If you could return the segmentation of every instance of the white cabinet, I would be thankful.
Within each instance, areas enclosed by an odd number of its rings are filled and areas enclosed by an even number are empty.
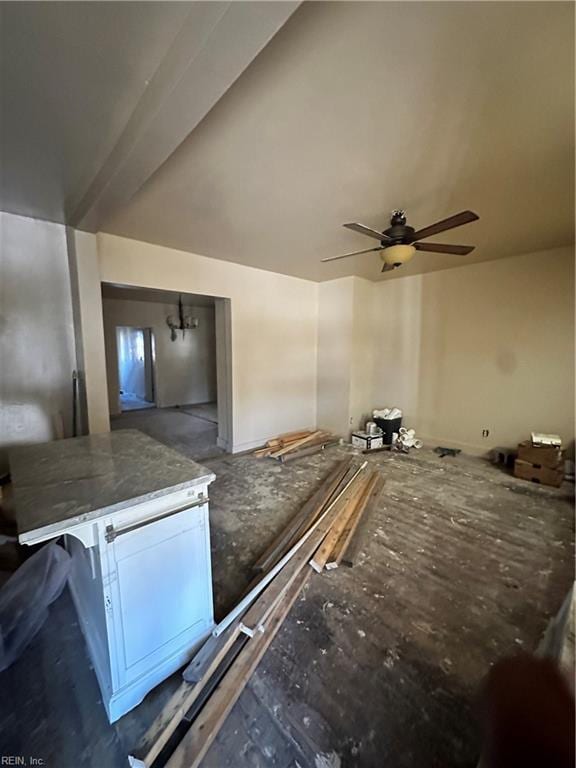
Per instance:
[[[213,628],[213,610],[208,505],[208,487],[215,477],[211,472],[136,431],[128,430],[17,449],[10,454],[20,542],[33,545],[64,535],[73,561],[69,585],[102,694],[103,702],[111,723],[137,705],[151,689],[186,663]]]
[[[205,489],[161,498],[161,510],[146,509],[147,517],[142,517],[138,506],[96,522],[96,544],[87,550],[71,531],[66,545],[74,559],[70,587],[103,696],[111,723],[140,702],[147,692],[189,660],[197,646],[211,631],[213,624],[209,531],[207,493]]]

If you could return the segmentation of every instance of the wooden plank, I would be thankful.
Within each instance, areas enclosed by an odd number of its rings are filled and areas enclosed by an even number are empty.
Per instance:
[[[304,445],[293,449],[289,446],[290,450],[288,450],[280,456],[276,457],[272,454],[269,456],[277,461],[282,461],[285,457],[304,449],[321,445],[329,441],[337,439],[332,434],[323,432],[317,437],[311,437],[309,441]],[[278,451],[274,451],[274,453],[278,453]]]
[[[277,458],[292,450],[296,448],[304,445],[316,438],[321,436],[324,433],[320,430],[318,430],[305,437],[302,438],[270,454],[273,458]]]
[[[334,439],[334,436],[330,432],[321,431],[318,436],[310,435],[304,447],[308,447],[313,445],[318,444],[329,439]],[[285,447],[290,448],[290,452],[301,449],[297,445],[301,440],[294,442],[294,444],[290,443],[285,444]]]
[[[288,433],[284,436],[280,436],[276,438],[271,439],[266,442],[266,445],[252,452],[252,455],[259,457],[266,456],[273,451],[284,447],[291,443],[309,435],[312,434],[312,430],[303,430],[293,433]]]
[[[324,440],[318,444],[314,444],[309,447],[304,447],[298,450],[286,454],[278,459],[283,463],[288,463],[296,459],[305,457],[310,455],[314,455],[323,451],[330,446],[338,443],[340,439],[336,438],[334,439]]]
[[[302,438],[313,433],[316,430],[310,429],[306,429],[282,434],[278,436],[278,439],[285,444],[289,442],[292,442]]]
[[[384,484],[384,480],[379,473],[373,472],[369,481],[361,498],[337,542],[326,563],[326,569],[330,570],[339,567],[348,546],[359,524],[363,514],[375,489],[378,487],[378,494]]]
[[[270,454],[274,449],[271,447],[266,447],[264,448],[258,449],[252,452],[252,455],[258,458],[266,457],[270,455]]]
[[[358,468],[339,494],[322,512],[320,516],[316,521],[306,532],[274,566],[270,571],[264,574],[262,578],[254,587],[240,602],[213,630],[213,635],[220,635],[237,618],[244,613],[248,607],[268,585],[281,570],[309,540],[317,531],[322,529],[322,525],[330,527],[340,511],[337,505],[341,498],[345,496],[346,492],[356,479],[365,469],[368,462],[364,461]]]
[[[270,455],[273,458],[277,459],[281,456],[304,445],[309,445],[313,440],[321,439],[324,433],[320,431],[318,431],[292,441],[283,442],[277,447],[273,451]]]
[[[283,555],[311,526],[325,508],[336,496],[348,481],[354,472],[351,459],[341,462],[339,471],[330,476],[331,481],[329,486],[320,487],[317,492],[304,506],[278,538],[275,546],[265,558],[261,558],[257,563],[264,572],[268,571]]]
[[[342,549],[343,544],[352,528],[354,528],[361,517],[363,511],[370,492],[377,477],[377,473],[371,472],[368,477],[362,492],[357,498],[353,509],[340,535],[335,542],[332,550],[326,562],[326,568],[329,569],[337,567],[336,561]]]
[[[288,529],[284,529],[273,545],[279,547],[275,553],[275,558],[270,560],[270,564],[273,565],[310,526],[317,518],[323,509],[337,494],[346,483],[353,473],[351,469],[352,459],[345,459],[338,464],[290,523],[289,529],[292,534],[291,540],[286,540],[285,535]],[[242,594],[243,599],[262,579],[268,569],[269,563],[265,571],[261,571],[256,574]],[[243,626],[244,631],[248,634],[253,634]]]
[[[372,513],[384,486],[384,478],[382,478],[382,482],[373,489],[363,514],[341,560],[341,564],[349,567],[353,567],[358,558],[358,554],[362,545],[363,535],[369,522]]]
[[[202,692],[205,686],[240,634],[240,625],[237,621],[228,631],[217,638],[212,636],[205,643],[186,669],[191,669],[190,674],[196,676],[196,683],[183,681],[154,721],[147,730],[136,752],[136,758],[149,768],[165,746],[185,715]],[[204,649],[209,645],[208,652]]]
[[[340,536],[350,517],[353,513],[358,502],[364,492],[367,481],[365,478],[361,484],[356,485],[354,492],[348,504],[339,517],[330,528],[330,529],[318,548],[313,555],[310,564],[314,570],[318,572],[322,571],[333,549],[336,542]]]
[[[227,631],[218,637],[211,634],[184,670],[182,674],[184,681],[191,683],[197,683],[206,677],[213,668],[215,657],[222,657],[233,643],[235,638],[239,632],[239,621],[229,627]]]
[[[240,622],[240,631],[252,638],[264,625],[278,603],[294,582],[303,569],[310,570],[306,568],[309,557],[306,550],[296,555],[290,563],[290,567],[284,568],[267,589],[252,605]]]
[[[264,633],[260,633],[246,644],[191,726],[179,745],[166,764],[166,768],[196,768],[201,762],[225,720],[279,629],[310,575],[311,571],[307,569],[300,573],[299,577],[277,606]]]
[[[286,440],[297,439],[305,435],[313,432],[315,430],[307,428],[309,429],[303,429],[289,432],[278,435],[278,439],[282,440]]]
[[[307,519],[312,512],[320,507],[323,501],[329,498],[329,491],[335,487],[351,466],[352,460],[342,460],[325,479],[320,486],[289,523],[272,542],[254,565],[254,570],[268,570],[281,555],[299,528],[303,520]]]
[[[318,526],[309,540],[282,571],[276,576],[268,588],[251,607],[242,618],[240,630],[251,636],[266,623],[270,613],[297,576],[298,572],[303,569],[321,544],[334,523],[348,506],[351,500],[357,492],[358,479],[356,483],[352,482],[335,502],[332,511]]]
[[[325,505],[318,510],[313,510],[307,518],[303,519],[288,544],[286,548],[287,549],[305,533],[311,526],[329,503],[339,495],[341,491],[348,483],[355,471],[354,467],[351,465],[340,481],[336,486],[329,497]]]
[[[278,449],[288,445],[312,434],[313,430],[304,430],[299,432],[284,436],[280,436],[267,441],[266,445],[269,447]]]
[[[273,449],[278,449],[298,440],[303,438],[311,434],[311,431],[307,431],[299,434],[298,436],[291,438],[284,438],[286,439],[277,438],[267,441],[267,446]]]

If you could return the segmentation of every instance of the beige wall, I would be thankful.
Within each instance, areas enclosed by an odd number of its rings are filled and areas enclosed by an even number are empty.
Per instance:
[[[105,234],[98,234],[98,249],[101,281],[124,285],[131,285],[230,298],[233,420],[233,449],[238,452],[259,445],[268,438],[278,433],[316,425],[316,396],[318,285],[312,282],[223,261]]]
[[[568,446],[574,438],[574,251],[566,248],[376,283],[352,277],[319,284],[318,424],[347,437],[351,430],[362,426],[374,407],[399,406],[404,412],[404,425],[411,426],[431,445],[444,444],[481,454],[498,445],[514,446],[533,430],[560,433]]]
[[[352,430],[363,427],[374,406],[374,390],[376,370],[375,348],[379,332],[377,324],[375,294],[376,284],[361,278],[349,277],[321,283],[319,287],[318,366],[318,425],[347,438]]]
[[[392,404],[404,408],[405,422],[433,444],[446,444],[480,453],[498,445],[511,446],[528,437],[531,430],[559,433],[567,445],[574,438],[574,249],[564,248],[384,282],[376,285],[376,314],[380,331],[376,354],[376,399],[379,405]],[[491,431],[487,439],[482,437],[483,428]]]
[[[381,333],[377,320],[375,296],[378,284],[361,278],[354,278],[353,287],[353,310],[352,353],[350,361],[350,385],[349,430],[363,429],[367,420],[371,418],[377,399],[375,394],[376,374],[378,364],[376,346]]]
[[[233,449],[246,450],[281,432],[317,424],[344,435],[359,425],[374,406],[397,405],[405,411],[405,421],[432,445],[444,443],[481,453],[497,445],[514,445],[532,430],[558,432],[568,444],[574,437],[574,253],[566,248],[376,283],[352,277],[319,284],[109,235],[98,235],[100,278],[106,282],[220,296],[230,299],[233,421]],[[488,438],[482,438],[482,429],[490,430]]]
[[[210,307],[186,307],[186,312],[199,320],[198,328],[187,331],[184,336],[179,332],[176,340],[172,342],[166,321],[167,315],[177,315],[177,305],[169,305],[156,302],[113,299],[105,298],[103,304],[108,390],[111,413],[120,413],[116,332],[116,327],[129,326],[153,329],[156,357],[155,373],[156,393],[156,403],[158,407],[211,402],[216,401],[216,353],[214,309]]]
[[[71,290],[65,228],[61,225],[0,212],[0,471],[7,469],[7,449],[16,443],[48,441],[62,433],[67,437],[71,436],[72,416],[72,373],[76,367]]]
[[[373,353],[375,360],[373,395],[376,409],[396,406],[402,409],[404,416],[404,422],[410,425],[414,424],[418,415],[418,396],[421,383],[420,379],[419,362],[421,343],[421,323],[422,309],[421,300],[423,276],[401,278],[376,285],[374,295],[374,313],[377,330],[374,343]]]
[[[341,435],[347,434],[349,430],[350,386],[350,367],[353,350],[353,300],[354,278],[343,278],[319,284],[318,297],[318,383],[317,387],[318,415],[318,426]]]
[[[82,415],[83,426],[91,433],[107,432],[110,428],[107,386],[101,291],[96,235],[71,228],[67,231],[68,253],[71,270],[73,306],[75,311],[75,330],[79,373],[81,378],[82,407],[86,410]]]

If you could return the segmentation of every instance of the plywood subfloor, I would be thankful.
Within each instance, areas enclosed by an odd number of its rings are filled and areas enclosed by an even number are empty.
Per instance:
[[[428,450],[406,455],[377,454],[369,459],[388,478],[385,490],[367,528],[358,567],[313,576],[203,762],[206,768],[262,766],[329,768],[353,766],[416,768],[476,766],[479,742],[475,703],[478,685],[491,663],[504,655],[535,648],[549,616],[558,609],[572,579],[573,534],[572,485],[555,491],[518,480],[481,460],[464,456],[442,459]],[[0,721],[3,751],[41,756],[48,767],[118,766],[178,682],[177,675],[154,690],[139,707],[112,727],[107,724],[70,600],[66,594],[53,606],[50,620],[17,664],[2,675]],[[233,605],[250,577],[250,565],[348,448],[334,448],[323,454],[282,466],[269,460],[224,456],[208,462],[218,477],[211,490],[212,541],[216,610],[220,617]]]

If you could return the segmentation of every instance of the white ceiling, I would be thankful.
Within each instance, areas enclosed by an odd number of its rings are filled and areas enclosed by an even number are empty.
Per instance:
[[[59,222],[64,222],[67,203],[89,184],[102,165],[175,37],[189,9],[186,3],[168,2],[13,2],[0,4],[1,24],[1,164],[0,203],[2,210]]]
[[[306,2],[299,7],[297,2],[26,2],[2,3],[0,209],[107,232],[315,280],[354,274],[378,280],[570,244],[574,241],[574,3],[562,2]],[[353,219],[383,230],[392,208],[406,208],[409,223],[418,228],[468,207],[478,212],[480,221],[435,239],[478,246],[470,257],[419,254],[400,270],[381,276],[378,253],[321,265],[323,257],[372,246],[375,242],[340,227]]]
[[[9,212],[65,223],[90,231],[97,231],[103,218],[128,200],[188,135],[296,9],[299,2],[0,2],[0,115],[0,208]]]
[[[411,224],[419,228],[466,208],[474,209],[482,219],[436,240],[478,245],[470,257],[418,254],[409,265],[384,277],[393,277],[555,247],[573,242],[574,188],[574,4],[553,2],[401,2],[304,3],[196,129],[134,197],[103,224],[104,231],[315,280],[354,274],[381,280],[378,253],[322,265],[320,258],[370,246],[376,242],[341,228],[342,223],[356,220],[383,230],[392,208],[405,207]]]

